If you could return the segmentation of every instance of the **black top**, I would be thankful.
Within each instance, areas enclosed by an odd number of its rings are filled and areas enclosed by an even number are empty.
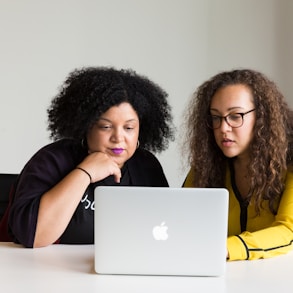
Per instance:
[[[39,206],[41,196],[55,185],[81,162],[87,155],[87,150],[83,149],[81,145],[72,140],[65,139],[50,144],[42,148],[31,158],[22,171],[18,179],[9,214],[8,225],[14,241],[22,244],[27,247],[33,247],[35,233]],[[98,182],[89,185],[84,194],[68,226],[58,241],[59,243],[74,244],[94,244],[94,190],[97,185],[111,186],[115,185],[140,186],[158,186],[167,187],[168,183],[161,166],[159,162],[154,155],[147,151],[139,148],[129,160],[124,165],[122,169],[122,176],[120,184],[115,183],[113,175]]]

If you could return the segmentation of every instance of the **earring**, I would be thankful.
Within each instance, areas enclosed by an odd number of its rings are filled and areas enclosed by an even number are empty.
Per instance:
[[[81,141],[81,144],[82,148],[87,148],[84,137]]]

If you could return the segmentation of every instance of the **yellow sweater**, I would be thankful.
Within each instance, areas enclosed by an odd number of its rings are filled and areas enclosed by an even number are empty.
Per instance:
[[[229,253],[229,260],[238,260],[267,258],[287,253],[293,246],[293,173],[288,172],[286,176],[285,190],[283,194],[278,208],[277,215],[273,215],[269,210],[267,202],[264,202],[263,208],[260,213],[260,215],[256,215],[254,205],[250,204],[247,208],[247,214],[246,231],[241,232],[240,219],[240,206],[238,201],[232,188],[230,172],[228,171],[226,178],[226,187],[229,191],[229,207],[228,228],[227,249]],[[194,187],[192,183],[193,173],[191,170],[188,174],[183,187]]]

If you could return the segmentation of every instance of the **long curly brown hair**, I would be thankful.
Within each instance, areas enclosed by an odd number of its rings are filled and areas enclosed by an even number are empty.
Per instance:
[[[293,113],[287,104],[284,97],[277,87],[276,84],[261,73],[250,69],[239,69],[220,73],[203,83],[197,90],[188,104],[186,110],[185,141],[183,149],[188,152],[188,162],[194,171],[194,186],[199,187],[225,187],[225,176],[228,160],[217,145],[215,141],[213,130],[207,126],[207,117],[210,112],[210,106],[211,100],[217,90],[226,86],[231,85],[240,84],[245,85],[251,89],[256,110],[256,122],[254,128],[254,137],[250,146],[250,162],[248,172],[250,179],[250,192],[247,199],[249,201],[253,198],[255,204],[256,212],[260,211],[263,200],[268,200],[271,211],[275,212],[274,207],[275,203],[280,199],[284,189],[284,175],[290,165],[292,167],[293,155]]]

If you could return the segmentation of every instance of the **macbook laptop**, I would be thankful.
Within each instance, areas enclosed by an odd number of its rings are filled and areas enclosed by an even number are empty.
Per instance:
[[[156,275],[183,276],[219,276],[224,274],[226,263],[226,249],[228,210],[228,193],[227,189],[203,188],[178,188],[156,187],[120,187],[100,186],[95,189],[95,271],[99,274]]]

